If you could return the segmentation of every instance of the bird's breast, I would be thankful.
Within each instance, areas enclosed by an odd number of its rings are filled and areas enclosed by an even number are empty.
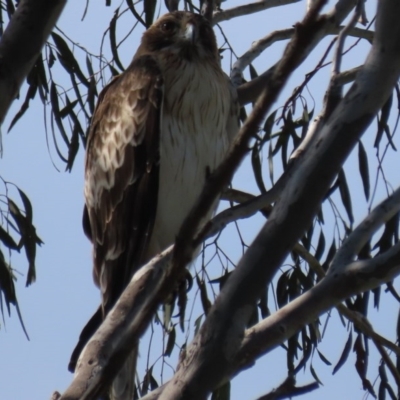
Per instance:
[[[214,170],[221,162],[225,155],[229,146],[226,128],[230,107],[230,98],[229,89],[221,72],[221,77],[217,71],[209,71],[205,69],[193,70],[187,67],[180,72],[179,77],[172,80],[165,78],[165,95],[163,106],[160,142],[160,176],[157,211],[152,237],[149,248],[150,252],[149,258],[161,251],[174,242],[182,222],[191,209],[200,194],[208,174]],[[211,210],[209,216],[210,217],[215,210]]]

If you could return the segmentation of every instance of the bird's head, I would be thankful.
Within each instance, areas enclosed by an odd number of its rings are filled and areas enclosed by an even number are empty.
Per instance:
[[[193,60],[197,58],[206,58],[219,59],[218,50],[215,36],[212,28],[207,20],[200,15],[182,11],[176,11],[164,15],[157,20],[143,35],[141,44],[138,53],[149,52],[159,52],[177,55],[188,60]]]

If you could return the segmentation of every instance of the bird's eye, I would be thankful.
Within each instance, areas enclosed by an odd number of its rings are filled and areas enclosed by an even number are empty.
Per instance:
[[[171,21],[166,21],[168,22],[163,22],[161,25],[161,30],[165,33],[173,33],[176,29],[176,25],[175,23]]]

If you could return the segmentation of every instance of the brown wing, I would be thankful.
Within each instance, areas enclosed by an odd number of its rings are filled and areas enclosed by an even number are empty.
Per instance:
[[[108,85],[101,94],[93,118],[88,138],[85,171],[85,191],[84,230],[93,242],[94,280],[100,287],[102,294],[102,306],[83,329],[79,342],[73,353],[69,366],[69,370],[74,370],[76,362],[82,349],[101,322],[102,318],[112,307],[124,289],[133,274],[141,265],[152,230],[157,206],[159,171],[159,143],[161,110],[163,97],[162,88],[162,77],[157,64],[151,56],[143,56],[134,60],[128,69]]]

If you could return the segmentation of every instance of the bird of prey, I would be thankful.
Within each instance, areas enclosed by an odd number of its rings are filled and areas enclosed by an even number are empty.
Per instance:
[[[201,16],[187,12],[177,11],[162,16],[143,34],[141,43],[129,67],[107,85],[101,93],[92,120],[88,136],[85,169],[85,189],[84,229],[93,244],[93,270],[94,280],[101,290],[102,305],[83,330],[78,344],[72,356],[69,369],[73,371],[82,349],[115,303],[135,272],[146,262],[173,243],[181,225],[199,195],[208,175],[220,164],[238,128],[238,110],[235,93],[220,66],[220,57],[214,33],[208,21]],[[111,398],[132,400],[133,376],[114,380]]]

